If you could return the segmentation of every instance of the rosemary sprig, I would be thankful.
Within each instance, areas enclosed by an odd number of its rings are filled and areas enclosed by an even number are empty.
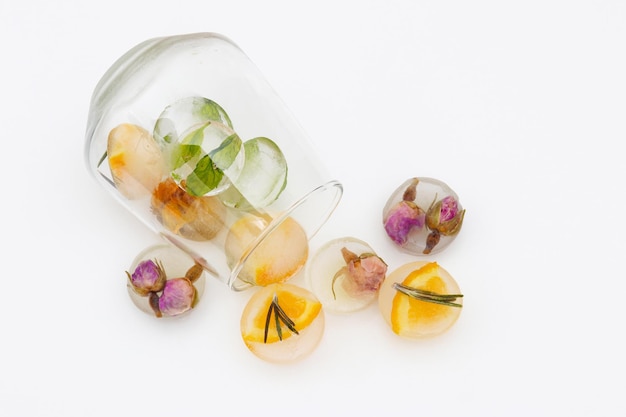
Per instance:
[[[458,298],[462,298],[463,294],[441,294],[426,290],[409,287],[400,283],[394,283],[393,288],[398,291],[417,300],[427,302],[453,307],[462,308],[461,304],[455,302]]]
[[[282,334],[282,329],[281,322],[292,332],[298,335],[299,333],[295,327],[295,323],[291,320],[280,306],[278,302],[278,298],[275,293],[267,313],[265,325],[264,339],[264,343],[267,343],[267,341],[272,314],[274,314],[276,330],[280,341],[284,340],[283,339]]]
[[[107,152],[106,150],[100,159],[97,164],[97,168],[101,167],[100,166],[106,158],[107,156]]]

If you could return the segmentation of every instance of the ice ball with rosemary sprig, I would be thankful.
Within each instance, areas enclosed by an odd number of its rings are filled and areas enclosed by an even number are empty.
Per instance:
[[[436,336],[448,331],[457,321],[461,313],[464,298],[457,282],[448,271],[435,262],[417,261],[400,266],[388,275],[379,292],[379,308],[385,320],[393,332],[402,337],[410,339],[417,339]]]
[[[276,283],[261,288],[254,292],[244,308],[240,322],[240,328],[242,339],[249,350],[258,357],[269,362],[284,363],[297,361],[312,353],[319,344],[324,332],[325,321],[322,303],[307,289],[288,283]]]

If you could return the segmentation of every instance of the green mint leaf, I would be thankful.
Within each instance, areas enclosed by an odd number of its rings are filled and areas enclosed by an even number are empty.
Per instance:
[[[194,170],[188,176],[186,182],[186,188],[188,193],[198,197],[204,195],[218,186],[224,175],[222,171],[215,166],[209,155],[204,155],[198,162]]]
[[[172,170],[175,170],[179,168],[201,153],[202,149],[199,145],[186,145],[180,144],[174,148],[171,157],[172,166]]]
[[[202,124],[199,128],[194,130],[185,136],[181,142],[181,144],[194,145],[198,145],[198,146],[202,145],[204,138],[204,132],[205,128],[211,124],[210,120],[209,122]]]
[[[209,120],[219,122],[225,124],[231,128],[233,127],[231,121],[229,117],[225,111],[220,105],[213,101],[208,99],[202,102],[203,104],[198,110],[199,115],[202,120]]]
[[[215,165],[222,170],[226,170],[235,160],[242,147],[242,142],[238,135],[235,133],[223,140],[219,147],[210,152],[210,155]]]
[[[174,149],[171,156],[171,169],[176,170],[194,158],[200,155],[202,150],[201,146],[204,140],[204,129],[212,122],[207,122],[187,135]]]

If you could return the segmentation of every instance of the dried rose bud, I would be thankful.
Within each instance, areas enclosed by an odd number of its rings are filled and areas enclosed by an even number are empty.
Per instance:
[[[403,246],[407,241],[409,233],[415,229],[420,229],[424,227],[426,216],[423,210],[411,201],[403,200],[390,210],[384,221],[384,227],[389,237],[396,243]]]
[[[197,292],[190,280],[186,278],[177,278],[166,281],[166,282],[158,302],[158,311],[165,316],[175,316],[183,313],[194,307],[196,302]]]
[[[460,231],[465,213],[465,209],[461,210],[457,199],[452,196],[448,196],[431,205],[426,215],[426,223],[431,232],[427,238],[427,243],[423,253],[428,254],[439,242],[441,235],[448,236],[454,235]]]
[[[358,256],[344,247],[342,250],[342,254],[347,264],[345,270],[347,274],[343,282],[343,286],[346,291],[354,295],[376,292],[380,287],[385,277],[387,269],[387,265],[381,258],[374,254],[370,253],[365,253]],[[343,273],[343,269],[337,273],[339,274]]]
[[[459,202],[452,196],[448,196],[432,205],[427,212],[426,219],[427,226],[432,230],[436,230],[443,235],[447,236],[456,234],[460,230],[465,212],[465,210],[459,210]]]
[[[349,275],[361,291],[369,291],[374,292],[378,290],[384,279],[387,270],[387,266],[381,258],[372,254],[367,255],[363,255],[357,260],[348,264],[348,271]]]
[[[159,261],[146,260],[140,262],[135,269],[132,275],[128,272],[126,272],[130,283],[135,292],[140,295],[145,296],[152,292],[157,292],[163,289],[166,279],[166,275],[163,266]]]

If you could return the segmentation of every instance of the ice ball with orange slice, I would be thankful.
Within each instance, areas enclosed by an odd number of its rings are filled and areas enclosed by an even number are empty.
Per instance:
[[[306,233],[300,224],[290,216],[276,220],[268,216],[245,214],[232,224],[226,239],[225,250],[228,265],[232,270],[239,269],[238,280],[248,285],[263,286],[286,281],[299,272],[306,263],[309,251],[308,240]]]
[[[112,129],[109,134],[107,144],[107,155],[113,181],[118,191],[128,199],[136,199],[150,195],[166,173],[165,163],[161,150],[150,133],[141,127],[133,124],[123,123]]]
[[[254,293],[246,305],[241,316],[240,327],[242,338],[245,344],[250,351],[261,359],[271,362],[282,363],[295,361],[309,355],[318,345],[323,335],[325,322],[321,302],[308,290],[292,284],[284,283],[278,283],[262,287]]]
[[[379,292],[379,307],[383,316],[393,332],[400,336],[411,339],[435,336],[443,333],[452,327],[456,322],[461,314],[463,297],[456,281],[449,273],[436,262],[418,261],[403,265],[388,275]]]

